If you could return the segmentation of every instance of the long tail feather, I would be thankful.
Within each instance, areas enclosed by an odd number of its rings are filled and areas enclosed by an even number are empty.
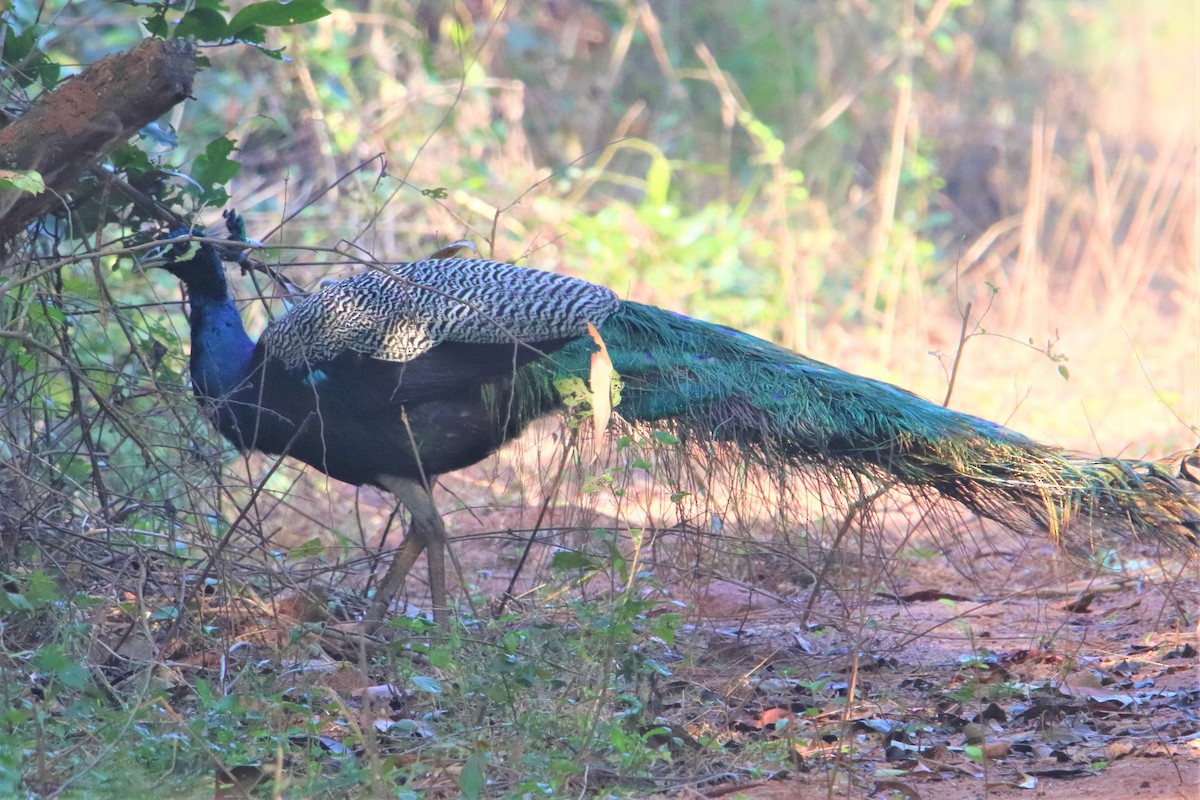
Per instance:
[[[946,409],[889,384],[847,373],[738,331],[628,301],[600,329],[615,368],[625,385],[617,412],[631,422],[665,422],[695,442],[708,439],[737,446],[750,460],[768,467],[793,466],[853,473],[884,484],[896,483],[917,491],[932,490],[1018,531],[1036,525],[1057,538],[1076,518],[1097,520],[1167,544],[1194,543],[1200,528],[1200,490],[1185,468],[1176,476],[1157,464],[1110,458],[1092,458],[1044,445],[997,424]],[[592,343],[581,339],[554,355],[559,372],[585,375]]]

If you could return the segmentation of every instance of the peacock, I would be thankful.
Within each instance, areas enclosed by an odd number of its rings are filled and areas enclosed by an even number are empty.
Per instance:
[[[797,468],[940,495],[1017,531],[1035,527],[1056,535],[1079,516],[1161,541],[1195,543],[1200,526],[1200,506],[1192,473],[1141,461],[1089,457],[1039,443],[1000,425],[940,406],[895,386],[849,373],[745,333],[649,305],[620,299],[608,288],[565,275],[485,259],[433,258],[360,273],[307,294],[252,341],[230,296],[219,248],[184,229],[172,233],[142,265],[165,268],[186,286],[190,304],[190,372],[195,394],[226,438],[240,450],[287,455],[349,485],[371,485],[392,493],[411,515],[409,531],[379,586],[367,618],[377,626],[422,550],[426,552],[435,623],[448,622],[444,528],[430,491],[436,476],[475,464],[515,437],[533,420],[562,408],[561,378],[588,378],[594,354],[603,347],[623,385],[617,411],[628,423],[668,425],[686,445],[729,447],[748,462],[775,470]]]

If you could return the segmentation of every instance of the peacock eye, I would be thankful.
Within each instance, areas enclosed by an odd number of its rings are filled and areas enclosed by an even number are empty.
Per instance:
[[[150,256],[172,262],[187,262],[199,254],[200,244],[196,242],[176,242],[169,244],[165,244],[160,247],[150,251]]]

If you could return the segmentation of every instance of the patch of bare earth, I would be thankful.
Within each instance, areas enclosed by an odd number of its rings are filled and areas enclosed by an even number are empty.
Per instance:
[[[1200,692],[1194,610],[1200,591],[1196,568],[1123,550],[1123,570],[1090,569],[1043,540],[1012,537],[975,523],[957,532],[943,526],[938,537],[876,533],[860,547],[856,538],[793,552],[773,537],[748,538],[694,527],[636,529],[642,545],[635,548],[628,529],[615,534],[620,550],[646,573],[641,593],[658,601],[654,613],[682,613],[676,643],[644,645],[671,673],[629,688],[645,705],[644,720],[665,730],[655,742],[672,754],[647,777],[589,773],[581,792],[617,786],[670,797],[903,797],[918,800],[985,797],[1074,798],[1196,798],[1200,769]],[[565,599],[603,599],[627,588],[604,570],[576,583],[548,568],[553,552],[561,548],[587,549],[589,541],[631,513],[599,502],[544,502],[510,473],[492,466],[451,477],[440,495],[451,533],[462,608],[487,618],[511,583],[530,529],[541,531],[515,582],[518,608],[565,627],[576,625]],[[353,519],[352,491],[321,498],[333,518]],[[420,609],[425,602],[422,561],[414,573],[407,599]],[[421,784],[432,793],[457,791],[452,772]],[[367,531],[383,523],[387,513],[367,507],[358,512]],[[338,688],[359,691],[386,678],[344,671],[362,685]],[[366,581],[362,564],[349,584]],[[884,517],[889,527],[905,515]]]
[[[762,777],[750,769],[728,783],[687,789],[681,796],[984,798],[1193,798],[1200,783],[1200,735],[1195,634],[1170,629],[1175,613],[1161,592],[1099,579],[1079,593],[1014,592],[999,600],[977,590],[961,596],[950,575],[942,585],[931,584],[928,569],[920,582],[904,582],[907,599],[876,597],[856,620],[841,617],[835,603],[820,603],[806,630],[797,630],[777,609],[724,616],[710,615],[706,632],[691,639],[695,666],[679,669],[675,678],[694,695],[706,690],[716,697],[691,725],[733,752],[778,756],[777,769]]]

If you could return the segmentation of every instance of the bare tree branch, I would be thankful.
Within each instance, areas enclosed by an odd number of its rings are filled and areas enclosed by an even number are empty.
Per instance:
[[[0,131],[0,169],[35,170],[41,174],[47,190],[37,195],[15,190],[0,191],[0,243],[18,235],[28,224],[50,210],[73,187],[82,172],[94,166],[105,154],[190,95],[197,66],[195,42],[184,39],[148,39],[129,51],[108,55],[52,92],[45,93],[37,99],[26,114]]]

